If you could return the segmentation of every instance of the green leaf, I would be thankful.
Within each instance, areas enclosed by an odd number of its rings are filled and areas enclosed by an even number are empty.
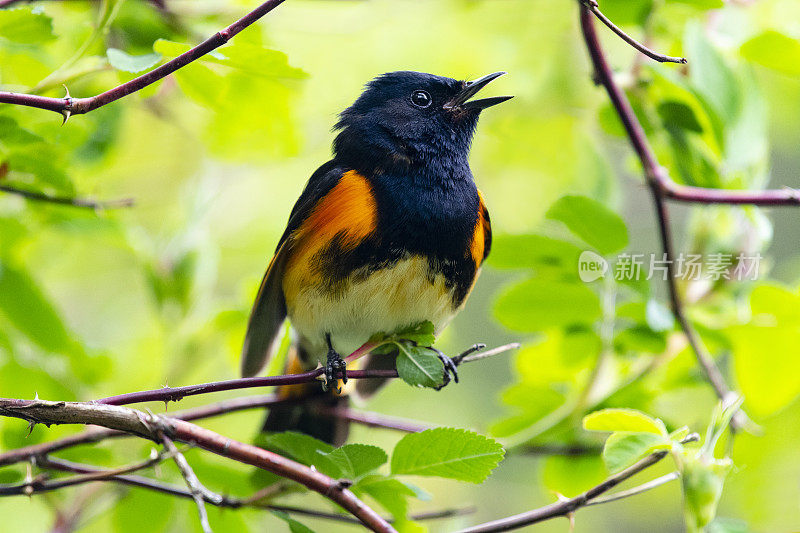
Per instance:
[[[283,511],[277,511],[273,510],[271,513],[287,523],[289,527],[290,533],[314,533],[314,531],[305,525],[291,517],[287,513]]]
[[[452,428],[435,428],[418,433],[408,434],[399,441],[394,450],[391,461],[391,472],[396,475],[436,476],[475,483],[482,483],[502,459],[505,452],[500,444],[492,439],[467,430]]]
[[[728,333],[732,346],[734,372],[748,409],[760,416],[771,415],[787,406],[800,395],[800,374],[796,370],[797,339],[800,334],[800,293],[775,285],[762,285],[753,290],[750,301],[753,318],[748,325],[729,328]],[[769,354],[768,364],[765,364],[765,354]]]
[[[690,531],[702,531],[714,519],[725,480],[733,465],[729,459],[711,460],[686,456],[682,462],[681,476],[684,498],[686,521]]]
[[[134,73],[150,69],[161,61],[162,57],[160,54],[156,53],[135,56],[130,55],[123,51],[115,48],[109,48],[106,53],[110,65],[118,70]]]
[[[415,491],[399,480],[379,475],[372,475],[366,477],[353,487],[356,490],[360,490],[369,495],[397,519],[402,519],[406,517],[408,510],[408,498],[416,496]]]
[[[659,104],[657,109],[662,121],[667,128],[672,128],[677,127],[687,131],[698,133],[703,133],[703,128],[691,107],[682,102],[671,100],[673,101],[665,101]]]
[[[260,444],[269,449],[285,453],[295,460],[309,466],[313,466],[321,472],[331,477],[342,477],[342,472],[335,458],[330,458],[329,454],[335,449],[331,445],[305,434],[291,431],[262,436]]]
[[[529,235],[501,235],[493,237],[492,250],[488,260],[493,267],[515,269],[548,266],[573,271],[578,262],[582,250],[573,244],[563,241],[539,235],[533,234]]]
[[[583,425],[584,429],[592,431],[614,431],[641,432],[652,433],[665,436],[666,432],[662,422],[656,419],[654,419],[639,411],[632,409],[614,408],[610,408],[593,412],[583,418]]]
[[[788,75],[800,76],[800,40],[788,36],[773,30],[768,30],[747,41],[741,46],[740,53],[746,59],[760,65]]]
[[[691,83],[705,100],[704,104],[714,110],[722,120],[724,124],[731,124],[739,114],[742,102],[741,85],[738,81],[736,75],[726,63],[722,56],[711,43],[708,38],[706,29],[696,21],[687,25],[685,40],[685,48],[687,57],[691,58],[690,79]]]
[[[559,199],[551,206],[546,215],[550,219],[561,221],[577,236],[604,255],[616,252],[628,245],[628,235],[624,221],[615,213],[601,203],[587,197],[568,195]]]
[[[603,451],[603,459],[610,472],[615,473],[631,465],[644,456],[659,450],[665,450],[671,447],[670,440],[658,434],[646,432],[614,432],[606,441]]]
[[[495,315],[504,326],[516,331],[536,331],[573,324],[591,324],[602,315],[598,297],[587,284],[574,283],[534,278],[512,286],[501,294],[495,306]]]
[[[19,126],[15,120],[10,117],[4,116],[0,116],[0,142],[6,145],[27,145],[44,141],[40,136],[39,136]]]
[[[603,13],[618,25],[635,24],[640,25],[644,23],[652,9],[653,4],[653,0],[604,0],[602,7]]]
[[[356,479],[376,469],[388,461],[388,456],[384,450],[376,446],[361,444],[347,444],[334,450],[327,455],[328,458],[334,461],[341,471],[343,476],[349,479]]]
[[[215,50],[200,59],[202,61],[222,65],[240,70],[249,74],[262,77],[273,78],[303,79],[309,77],[305,72],[288,64],[288,57],[282,52],[235,40],[233,43]],[[175,57],[187,51],[192,47],[185,44],[159,39],[154,43],[153,48],[155,52],[167,57]]]
[[[669,3],[686,4],[702,10],[714,9],[718,9],[724,7],[724,0],[668,0]]]
[[[24,334],[33,342],[45,350],[55,353],[63,353],[74,352],[75,346],[68,330],[58,313],[35,283],[25,272],[13,265],[0,261],[0,310],[16,328]]]
[[[397,358],[396,365],[399,376],[407,383],[414,386],[434,388],[441,386],[444,382],[444,367],[442,362],[435,353],[425,347],[412,345],[404,342],[396,342],[400,350]]]
[[[432,346],[435,341],[434,330],[434,325],[429,321],[425,321],[408,328],[401,330],[393,334],[392,337],[414,342],[419,346],[423,347]]]
[[[56,38],[52,31],[52,19],[43,13],[34,10],[30,8],[16,8],[12,9],[0,10],[0,36],[11,41],[28,44],[34,44],[49,41]]]

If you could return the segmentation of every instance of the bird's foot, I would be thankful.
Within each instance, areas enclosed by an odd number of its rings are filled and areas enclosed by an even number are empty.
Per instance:
[[[331,387],[335,388],[336,392],[340,394],[341,390],[337,383],[340,378],[344,383],[347,383],[347,377],[346,368],[347,364],[336,351],[330,348],[327,354],[327,362],[325,368],[325,381],[323,384],[323,389],[327,391],[331,389]]]
[[[442,362],[444,366],[443,383],[442,385],[436,388],[436,390],[440,390],[450,383],[452,379],[457,384],[459,381],[457,363],[452,359],[436,348],[430,348],[437,353],[438,357]]]

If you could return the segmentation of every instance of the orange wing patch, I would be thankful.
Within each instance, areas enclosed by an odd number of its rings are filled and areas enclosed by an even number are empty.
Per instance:
[[[290,306],[301,288],[313,284],[319,276],[312,271],[311,264],[312,257],[326,246],[337,235],[342,235],[341,246],[346,249],[355,248],[361,241],[375,230],[377,219],[376,203],[370,183],[361,175],[352,170],[345,173],[337,184],[316,205],[309,216],[290,237],[292,251],[287,265],[283,288],[287,302]]]

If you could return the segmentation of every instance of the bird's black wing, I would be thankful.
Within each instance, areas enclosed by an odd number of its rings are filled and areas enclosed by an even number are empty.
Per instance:
[[[265,274],[251,312],[243,348],[241,370],[243,376],[250,377],[259,373],[278,347],[281,339],[279,334],[286,317],[287,311],[282,285],[284,271],[290,252],[289,236],[301,226],[317,204],[341,179],[344,170],[332,160],[320,167],[310,178],[303,192],[293,208],[286,228],[279,242],[274,256]]]

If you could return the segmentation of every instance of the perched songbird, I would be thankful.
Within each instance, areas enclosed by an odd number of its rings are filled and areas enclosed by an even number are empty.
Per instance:
[[[467,159],[480,111],[512,98],[508,96],[471,99],[481,88],[505,73],[499,72],[468,82],[418,72],[402,71],[383,74],[370,82],[355,103],[341,114],[335,129],[339,131],[333,145],[334,158],[315,171],[292,211],[287,226],[264,277],[251,314],[243,350],[242,374],[249,377],[258,373],[280,344],[283,322],[288,318],[296,334],[295,359],[287,364],[287,371],[295,373],[324,365],[327,382],[346,377],[342,357],[351,353],[377,332],[394,332],[424,321],[432,321],[438,334],[464,305],[492,243],[489,214],[475,184]],[[389,356],[371,355],[367,367],[394,366]],[[266,429],[290,429],[292,423],[267,423]],[[375,386],[362,379],[357,388],[365,393]]]

